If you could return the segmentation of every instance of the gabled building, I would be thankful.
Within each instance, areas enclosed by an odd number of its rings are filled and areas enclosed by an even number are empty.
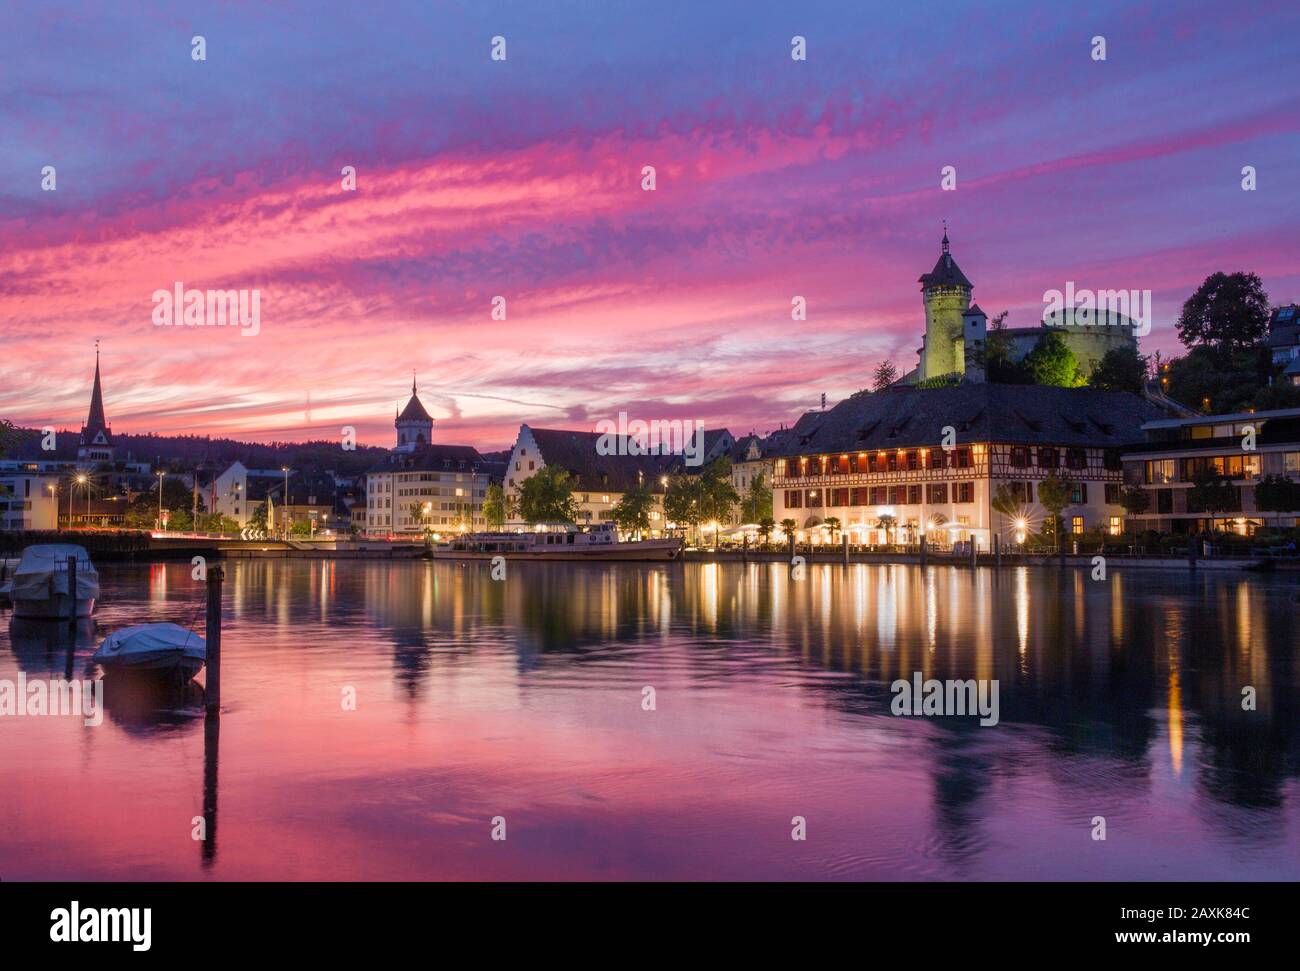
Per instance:
[[[794,427],[782,433],[773,451],[774,519],[795,519],[801,538],[816,541],[823,537],[826,517],[834,517],[856,543],[917,542],[923,534],[938,543],[974,540],[981,549],[990,549],[994,533],[1011,543],[1027,526],[1037,528],[1048,514],[1037,502],[1037,485],[1052,471],[1072,482],[1074,500],[1062,514],[1067,531],[1077,534],[1096,529],[1120,532],[1124,513],[1119,497],[1123,479],[1122,449],[1142,440],[1141,424],[1165,416],[1156,405],[1137,395],[1088,389],[972,383],[926,390],[901,386],[849,398],[827,411],[806,413]],[[1010,519],[992,508],[992,499],[1003,484],[1017,498],[1022,514]]]

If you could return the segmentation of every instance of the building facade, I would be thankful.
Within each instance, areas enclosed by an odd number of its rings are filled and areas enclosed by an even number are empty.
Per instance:
[[[1051,473],[1070,481],[1072,501],[1062,514],[1066,531],[1075,534],[1096,530],[1118,533],[1122,527],[1123,448],[1141,439],[1141,423],[1164,415],[1154,404],[1136,395],[1083,389],[969,383],[954,387],[919,389],[902,386],[848,399],[825,413],[808,413],[781,439],[773,469],[774,519],[794,519],[801,542],[829,540],[826,519],[832,516],[855,544],[917,543],[923,535],[935,545],[972,541],[981,549],[990,550],[994,534],[1005,544],[1023,541],[1026,533],[1040,528],[1048,514],[1038,501],[1038,484]],[[1013,516],[994,510],[994,500],[1003,485],[1017,503]]]
[[[1300,408],[1258,412],[1155,420],[1141,426],[1147,442],[1126,451],[1123,459],[1127,484],[1147,492],[1148,508],[1130,518],[1133,529],[1183,533],[1224,530],[1247,535],[1264,526],[1293,527],[1300,521],[1300,510],[1260,510],[1256,501],[1256,488],[1264,476],[1277,476],[1300,482]],[[1227,508],[1207,510],[1197,496],[1196,479],[1209,473],[1226,481],[1229,487]]]
[[[25,466],[15,463],[18,467],[11,470],[0,469],[0,530],[54,530],[58,528],[59,475],[52,473],[40,472],[35,462]]]
[[[371,537],[422,537],[428,533],[439,535],[485,528],[482,506],[494,468],[476,449],[466,446],[432,444],[433,420],[420,402],[413,382],[411,399],[395,419],[396,443],[392,452],[379,465],[367,472],[364,526],[359,521],[360,506],[352,508],[351,521]]]

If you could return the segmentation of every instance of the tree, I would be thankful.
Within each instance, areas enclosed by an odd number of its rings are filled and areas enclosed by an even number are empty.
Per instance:
[[[1112,348],[1093,366],[1089,379],[1090,387],[1102,390],[1141,393],[1145,382],[1148,365],[1147,359],[1138,353],[1136,347],[1128,344]]]
[[[1242,411],[1252,406],[1268,381],[1272,367],[1268,347],[1263,346],[1223,353],[1207,346],[1197,346],[1183,356],[1170,361],[1165,375],[1168,379],[1167,392],[1170,397],[1208,413],[1225,413]]]
[[[256,507],[248,523],[249,528],[266,533],[267,528],[268,514],[268,506],[265,500]]]
[[[1150,508],[1150,494],[1139,486],[1126,486],[1120,493],[1120,503],[1129,516],[1140,516]]]
[[[676,474],[669,478],[663,502],[666,520],[680,527],[691,528],[697,526],[704,518],[703,506],[702,477],[694,475]]]
[[[838,532],[841,528],[841,520],[837,517],[832,516],[825,518],[824,522],[830,533],[831,542],[834,543]]]
[[[1211,515],[1233,511],[1237,508],[1236,490],[1229,480],[1213,467],[1203,467],[1194,474],[1192,480],[1193,486],[1188,492],[1188,512],[1203,512]]]
[[[490,483],[486,489],[482,505],[482,512],[486,525],[492,528],[501,528],[508,517],[508,503],[502,487],[499,483]]]
[[[6,454],[7,450],[13,447],[17,440],[17,431],[12,422],[7,419],[0,419],[0,458]]]
[[[877,526],[886,531],[887,539],[891,546],[894,540],[893,531],[896,525],[896,517],[891,514],[882,514],[877,521]]]
[[[781,521],[780,526],[783,534],[789,542],[793,543],[797,530],[797,521],[792,518],[786,518]]]
[[[1069,480],[1052,471],[1038,483],[1038,501],[1049,514],[1057,547],[1060,549],[1062,540],[1061,513],[1071,502],[1073,489]]]
[[[709,464],[700,475],[701,479],[699,493],[703,521],[712,521],[718,523],[730,521],[734,508],[741,500],[731,481],[731,460],[723,456]]]
[[[1256,508],[1262,512],[1282,513],[1300,509],[1300,484],[1282,475],[1265,475],[1256,483],[1254,494]]]
[[[1246,349],[1262,341],[1266,333],[1270,312],[1268,299],[1258,275],[1246,272],[1223,273],[1217,272],[1210,275],[1184,303],[1177,325],[1178,338],[1189,349],[1199,346],[1209,347],[1222,354]]]
[[[549,464],[524,480],[519,492],[519,514],[529,523],[555,522],[560,523],[575,523],[578,517],[579,507],[573,496],[574,483],[568,471]]]
[[[882,391],[898,381],[898,372],[893,362],[887,359],[877,366],[874,373],[872,384],[873,391]]]
[[[771,534],[777,526],[771,514],[758,518],[757,522],[759,535],[761,536],[766,546],[770,541]]]
[[[628,489],[614,506],[611,512],[612,518],[618,528],[626,533],[635,533],[639,539],[650,527],[650,516],[654,503],[654,496],[644,484],[638,483]]]
[[[1048,330],[1039,340],[1022,362],[1025,373],[1033,384],[1061,387],[1076,387],[1083,383],[1077,358],[1063,333],[1056,330]]]
[[[746,523],[758,523],[772,516],[773,508],[771,490],[763,473],[758,473],[751,482],[746,495],[742,503],[742,516]]]

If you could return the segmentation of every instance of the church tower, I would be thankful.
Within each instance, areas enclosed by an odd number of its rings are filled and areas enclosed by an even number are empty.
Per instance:
[[[114,457],[114,450],[111,435],[111,430],[107,424],[102,395],[99,360],[99,349],[97,340],[96,345],[96,361],[91,401],[87,419],[81,430],[78,451],[78,462],[87,466],[101,463],[112,464]]]
[[[945,226],[941,254],[933,270],[919,278],[926,318],[926,328],[918,378],[922,380],[952,374],[963,374],[965,370],[964,349],[965,340],[963,315],[970,308],[973,286],[953,260]]]
[[[410,452],[429,444],[431,440],[433,419],[424,408],[417,395],[416,382],[413,374],[412,395],[402,412],[394,419],[397,432],[396,452]]]

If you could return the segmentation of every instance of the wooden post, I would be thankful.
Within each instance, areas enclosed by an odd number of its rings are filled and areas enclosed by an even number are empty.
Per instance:
[[[923,533],[920,538],[920,566],[925,567],[927,563],[927,538]]]
[[[848,565],[849,562],[849,538],[847,534],[842,534],[842,542],[843,562]]]
[[[223,568],[215,565],[207,570],[206,639],[207,643],[206,652],[207,677],[206,684],[206,709],[209,716],[219,716],[221,700],[221,627]]]
[[[748,534],[745,534],[742,538],[742,563],[747,562],[748,556]]]
[[[972,531],[970,541],[970,566],[973,568],[977,566],[977,540],[975,535]]]
[[[996,569],[1001,567],[1001,557],[1000,536],[994,533],[993,538],[993,548],[995,565]]]
[[[70,608],[69,619],[75,628],[77,616],[76,591],[77,585],[77,565],[75,553],[67,558],[68,590]]]

